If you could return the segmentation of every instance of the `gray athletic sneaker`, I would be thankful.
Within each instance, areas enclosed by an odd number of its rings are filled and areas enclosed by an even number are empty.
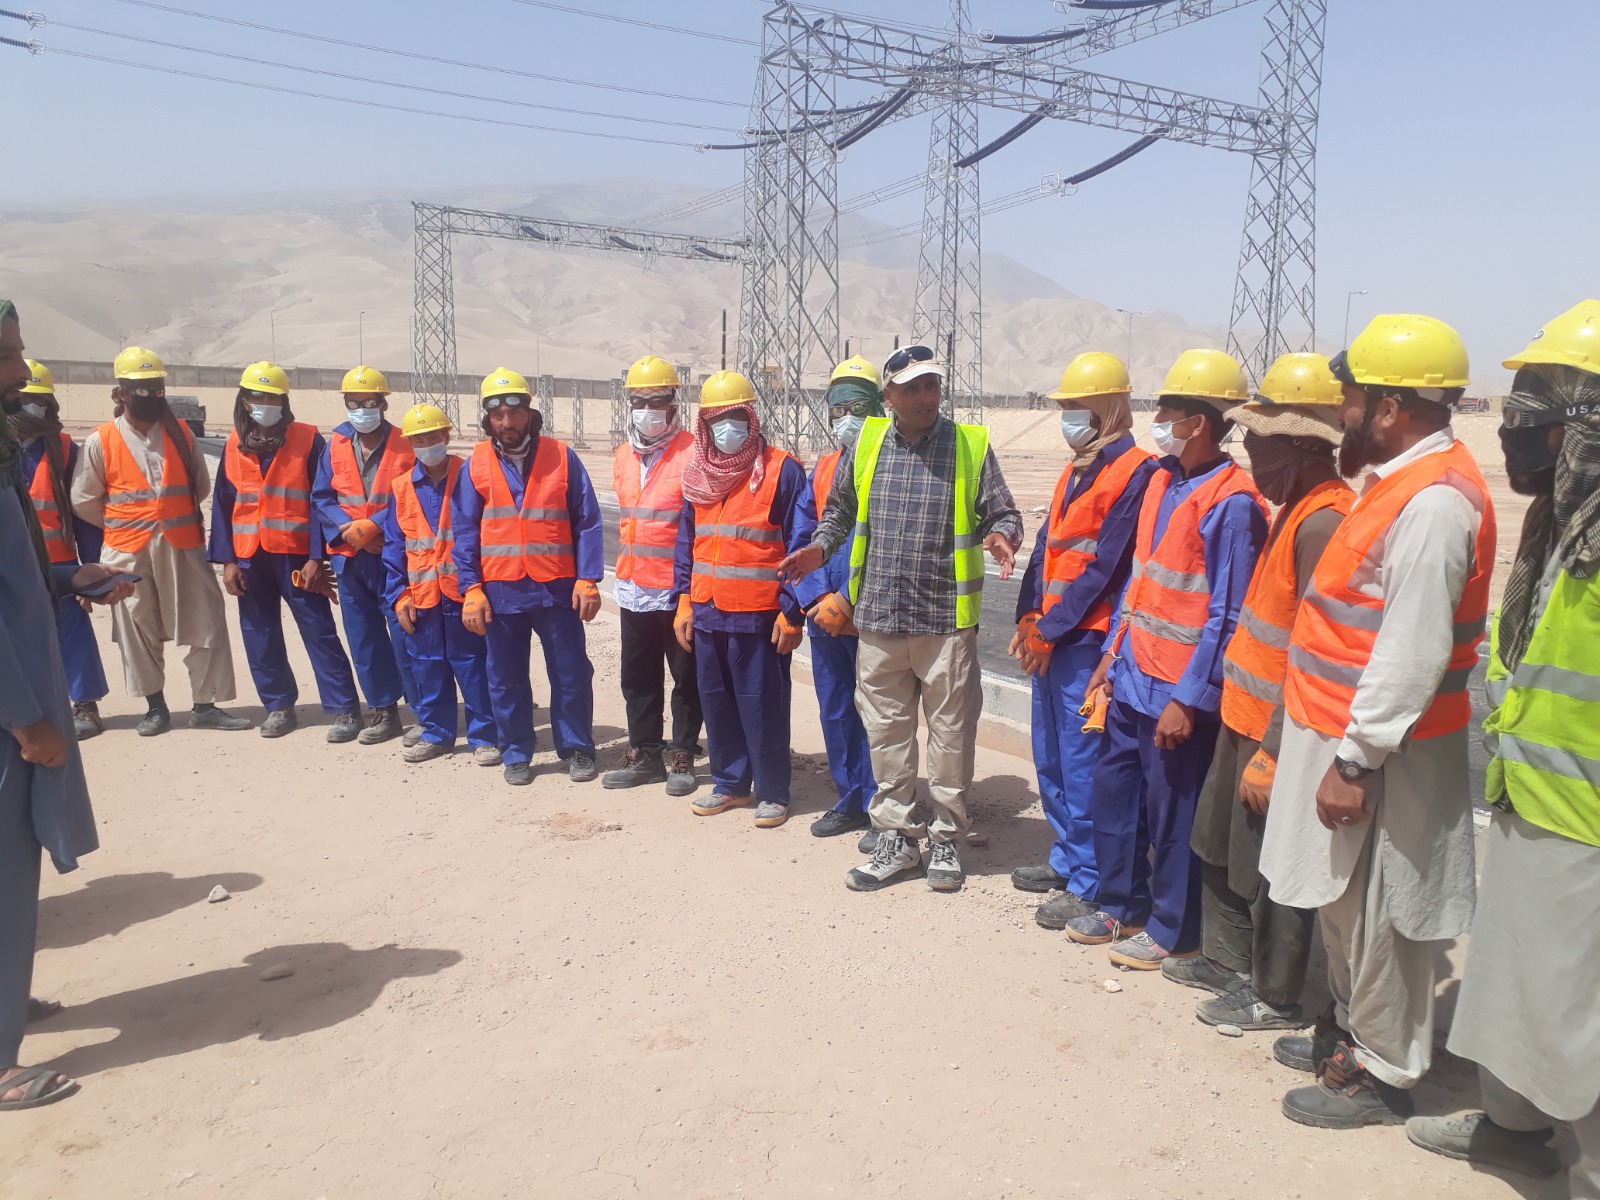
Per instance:
[[[931,845],[929,864],[926,879],[931,890],[943,892],[959,892],[964,882],[957,844],[953,841],[933,841]]]
[[[1531,1131],[1513,1131],[1497,1125],[1481,1110],[1449,1117],[1421,1116],[1411,1117],[1406,1123],[1407,1138],[1415,1145],[1446,1157],[1499,1168],[1535,1177],[1550,1177],[1560,1170],[1560,1157],[1548,1144],[1554,1133],[1553,1128]]]
[[[1302,1007],[1298,1004],[1280,1007],[1271,1004],[1258,996],[1247,981],[1232,991],[1201,1002],[1197,1005],[1196,1014],[1200,1021],[1211,1026],[1230,1024],[1247,1031],[1298,1029],[1307,1024]],[[1163,966],[1163,972],[1173,960],[1169,960]]]
[[[921,863],[920,852],[916,843],[895,830],[881,830],[872,857],[867,863],[848,872],[846,880],[848,889],[860,891],[869,891],[881,889],[899,876],[918,869]]]

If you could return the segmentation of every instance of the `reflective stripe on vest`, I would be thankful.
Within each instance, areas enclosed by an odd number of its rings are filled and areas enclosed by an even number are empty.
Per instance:
[[[42,532],[49,559],[53,563],[69,563],[77,561],[76,539],[70,524],[72,514],[61,514],[49,455],[47,450],[41,455],[30,484],[29,495]],[[55,433],[61,453],[63,469],[70,460],[71,437],[64,433]]]
[[[224,472],[236,491],[231,523],[233,552],[238,560],[248,559],[258,550],[306,557],[310,551],[311,491],[312,464],[309,458],[317,431],[310,423],[292,422],[286,431],[283,444],[276,450],[263,480],[259,457],[242,450],[236,430],[229,434],[224,453]]]
[[[953,483],[952,519],[954,548],[952,568],[956,594],[956,628],[961,629],[976,626],[980,615],[985,568],[975,505],[982,468],[987,455],[989,436],[986,426],[956,424],[955,429],[955,469]],[[870,417],[865,420],[854,450],[854,481],[857,498],[857,516],[851,548],[849,596],[853,604],[859,602],[868,551],[871,489],[879,456],[892,420],[886,417]],[[890,503],[898,498],[884,497]]]
[[[1589,845],[1600,846],[1600,576],[1579,580],[1559,571],[1520,664],[1508,675],[1496,652],[1491,658],[1490,671],[1503,679],[1503,699],[1484,723],[1486,744],[1493,752],[1487,774],[1485,799],[1542,828]]]
[[[1265,505],[1244,470],[1231,461],[1178,502],[1170,514],[1159,544],[1154,544],[1154,532],[1162,500],[1175,477],[1170,470],[1159,469],[1145,493],[1138,523],[1132,574],[1125,595],[1119,641],[1125,633],[1137,667],[1148,676],[1171,683],[1182,677],[1209,618],[1211,585],[1206,572],[1201,523],[1212,508],[1235,495],[1248,495],[1266,515]]]
[[[781,590],[776,571],[785,553],[782,529],[771,522],[770,516],[784,462],[794,457],[768,444],[762,454],[763,479],[753,493],[747,481],[739,483],[720,504],[696,504],[690,599],[698,603],[710,603],[723,612],[763,612],[778,609]]]
[[[96,428],[104,460],[104,518],[105,544],[114,550],[130,554],[140,552],[157,530],[176,549],[197,549],[203,545],[203,531],[199,513],[190,490],[188,473],[181,454],[165,444],[166,432],[159,424],[151,434],[163,438],[162,475],[159,487],[153,487],[113,421]],[[178,425],[190,451],[194,441],[186,426]]]
[[[1293,626],[1284,691],[1285,709],[1295,721],[1330,736],[1342,736],[1348,726],[1354,692],[1371,656],[1384,615],[1384,599],[1359,592],[1350,584],[1372,551],[1410,501],[1431,485],[1446,484],[1460,491],[1480,514],[1472,567],[1454,616],[1451,655],[1435,696],[1411,733],[1417,739],[1437,737],[1464,728],[1472,715],[1467,682],[1477,662],[1477,644],[1482,641],[1495,548],[1495,516],[1488,489],[1471,454],[1461,442],[1455,442],[1445,451],[1426,454],[1389,474],[1359,498],[1329,544],[1316,569]]]
[[[490,439],[477,444],[468,465],[470,480],[486,501],[480,524],[480,573],[483,581],[510,582],[526,578],[541,582],[575,578],[576,568],[570,513],[567,507],[568,453],[565,443],[541,434],[533,456],[520,507],[513,498],[505,467]]]
[[[1040,608],[1046,613],[1058,603],[1070,587],[1098,557],[1098,531],[1141,467],[1152,459],[1149,453],[1131,447],[1103,466],[1086,491],[1066,502],[1075,470],[1069,465],[1058,480],[1047,517],[1050,523],[1042,569],[1043,595]],[[1075,628],[1105,632],[1110,628],[1112,598],[1104,595]]]
[[[661,450],[642,488],[640,482],[640,456],[626,441],[616,449],[613,465],[613,481],[619,508],[619,546],[614,578],[650,588],[671,588],[673,581],[673,561],[682,509],[682,473],[694,449],[694,437],[681,429]]]
[[[1221,716],[1229,728],[1259,743],[1282,696],[1290,634],[1300,597],[1296,588],[1295,543],[1301,524],[1314,513],[1330,509],[1347,515],[1356,498],[1351,488],[1341,480],[1332,480],[1314,487],[1292,510],[1280,511],[1266,549],[1256,567],[1239,614],[1236,630],[1228,645],[1224,659]]]
[[[451,509],[451,500],[464,460],[449,454],[437,531],[430,525],[416,492],[416,483],[409,472],[393,481],[393,500],[397,524],[405,541],[405,550],[409,599],[420,610],[439,606],[441,595],[459,603],[462,599],[457,579]]]
[[[352,438],[336,431],[330,435],[328,446],[330,481],[337,502],[349,521],[375,518],[386,508],[393,493],[395,481],[408,475],[415,466],[415,453],[410,443],[395,426],[389,425],[386,440],[372,478],[372,491],[367,493]],[[357,551],[342,543],[328,547],[329,554],[353,556]]]

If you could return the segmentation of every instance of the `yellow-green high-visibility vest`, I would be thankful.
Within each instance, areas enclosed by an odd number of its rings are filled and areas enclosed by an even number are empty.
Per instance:
[[[988,451],[989,433],[984,426],[957,424],[953,514],[954,554],[953,570],[956,587],[956,623],[958,630],[976,626],[980,615],[985,568],[975,506],[981,471]],[[858,506],[850,563],[849,596],[853,604],[859,601],[867,554],[869,534],[869,495],[880,451],[892,423],[889,417],[868,417],[856,442],[853,474]]]
[[[1578,581],[1561,571],[1522,660],[1509,674],[1498,656],[1498,613],[1492,629],[1488,692],[1496,706],[1485,721],[1486,740],[1494,755],[1487,770],[1486,799],[1543,828],[1590,845],[1600,846],[1600,576]]]

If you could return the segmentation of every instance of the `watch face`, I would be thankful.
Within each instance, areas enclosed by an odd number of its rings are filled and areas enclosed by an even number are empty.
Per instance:
[[[1342,778],[1349,782],[1357,782],[1365,778],[1370,772],[1357,764],[1341,760],[1338,764],[1338,771]]]

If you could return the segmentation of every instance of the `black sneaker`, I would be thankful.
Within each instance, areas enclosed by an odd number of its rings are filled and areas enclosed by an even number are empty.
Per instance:
[[[398,705],[390,705],[373,709],[369,712],[366,727],[360,730],[357,740],[361,745],[375,745],[404,735],[404,727],[399,715]]]
[[[506,763],[503,770],[503,777],[506,782],[514,786],[525,786],[531,784],[533,777],[533,770],[530,762]]]
[[[78,741],[87,740],[103,731],[103,723],[99,713],[97,703],[93,701],[73,703],[73,723],[75,736]]]
[[[1360,1065],[1350,1045],[1342,1044],[1320,1064],[1317,1084],[1292,1090],[1285,1095],[1282,1104],[1283,1115],[1298,1123],[1325,1129],[1352,1129],[1372,1125],[1403,1125],[1413,1114],[1413,1100],[1408,1091],[1383,1083]]]
[[[681,797],[691,795],[698,787],[694,772],[694,755],[691,750],[673,749],[666,754],[666,793],[670,796]]]
[[[167,731],[171,725],[170,711],[165,708],[151,708],[136,725],[136,733],[142,737],[149,737],[158,735]]]
[[[1274,1043],[1274,1058],[1281,1064],[1304,1072],[1315,1073],[1322,1061],[1332,1055],[1339,1046],[1352,1040],[1350,1033],[1335,1023],[1331,1010],[1319,1016],[1310,1035],[1290,1035],[1278,1038]]]
[[[953,841],[935,841],[931,843],[929,864],[926,875],[928,886],[933,890],[941,892],[954,892],[960,890],[964,882],[964,875],[961,868],[957,843]]]
[[[297,717],[294,708],[279,710],[267,713],[259,731],[262,738],[276,738],[284,736],[298,727]]]
[[[602,786],[607,789],[625,789],[643,785],[665,782],[669,776],[661,751],[657,749],[641,749],[630,747],[627,751],[620,767],[606,773],[602,778]]]
[[[1306,1024],[1302,1007],[1298,1004],[1280,1007],[1265,1001],[1256,994],[1250,984],[1246,982],[1232,991],[1201,1002],[1197,1005],[1196,1014],[1199,1020],[1208,1025],[1230,1024],[1247,1031],[1298,1029]]]
[[[190,727],[196,729],[207,729],[236,732],[246,730],[251,726],[248,718],[226,712],[213,704],[193,706],[190,716]]]
[[[810,830],[813,836],[821,838],[834,837],[858,830],[869,828],[869,820],[865,812],[841,812],[832,809],[813,821]]]
[[[1041,927],[1053,930],[1065,930],[1070,921],[1093,914],[1097,907],[1068,889],[1041,904],[1036,910],[1035,919]]]
[[[1162,962],[1161,973],[1166,979],[1185,986],[1209,991],[1219,996],[1223,996],[1246,984],[1248,980],[1246,976],[1223,966],[1201,954],[1182,958],[1170,957]]]
[[[1011,881],[1014,888],[1018,890],[1037,893],[1045,893],[1055,890],[1065,890],[1068,881],[1047,864],[1015,868],[1011,874]]]
[[[568,763],[569,779],[575,782],[586,782],[594,780],[597,776],[598,772],[596,761],[592,755],[581,752],[574,752]]]
[[[344,744],[357,740],[362,733],[359,713],[342,713],[335,715],[326,733],[326,741],[331,744]]]

